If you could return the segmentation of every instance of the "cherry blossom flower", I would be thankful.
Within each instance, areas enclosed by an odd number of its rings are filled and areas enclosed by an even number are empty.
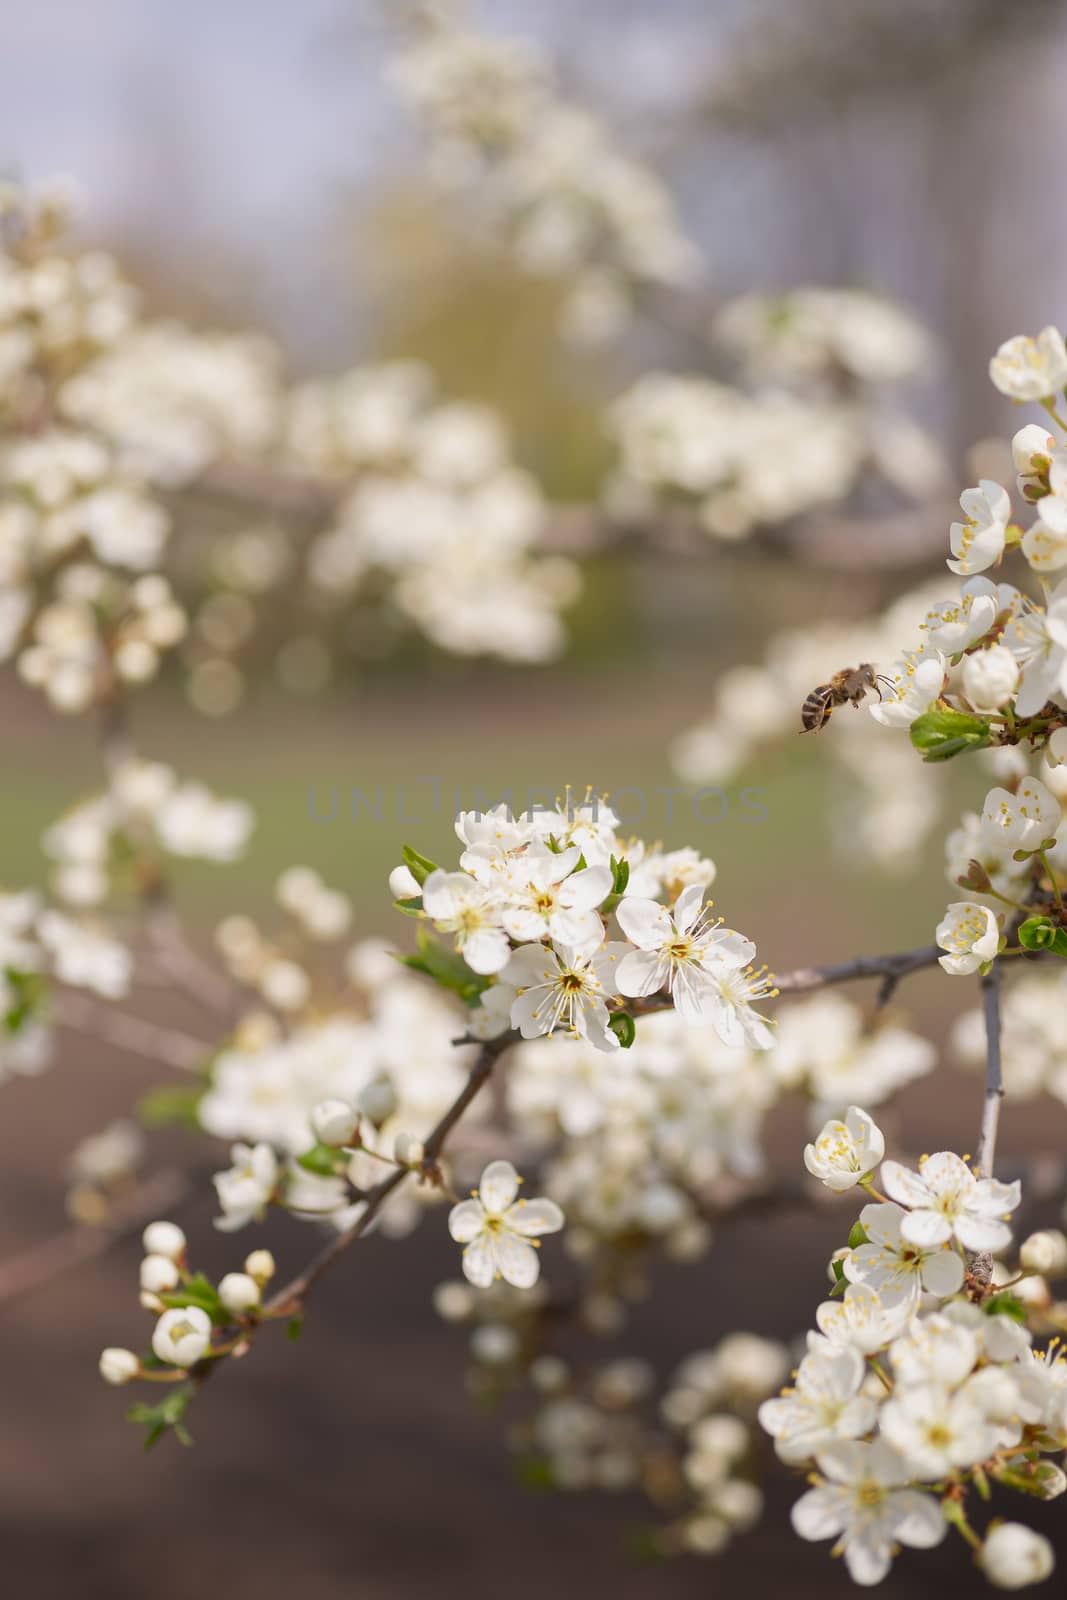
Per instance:
[[[955,1469],[975,1465],[989,1457],[1000,1444],[998,1429],[989,1422],[972,1396],[962,1390],[954,1394],[938,1384],[910,1385],[896,1393],[882,1405],[879,1422],[882,1434],[900,1453],[907,1463],[912,1477],[926,1481],[936,1481],[951,1474]]]
[[[274,1193],[279,1177],[278,1159],[270,1145],[261,1142],[253,1147],[243,1143],[236,1143],[230,1151],[232,1168],[215,1175],[213,1180],[223,1215],[215,1219],[215,1227],[224,1232],[236,1231],[261,1215]]]
[[[638,947],[620,962],[617,978],[621,994],[637,997],[655,994],[666,987],[679,1014],[691,1021],[713,1020],[722,995],[718,979],[724,969],[743,967],[756,952],[751,941],[711,920],[708,908],[703,907],[704,887],[697,882],[681,892],[672,913],[657,902],[636,897],[622,899],[615,913],[626,936]]]
[[[485,976],[497,973],[506,965],[511,953],[510,942],[501,925],[501,908],[498,900],[474,878],[464,872],[445,872],[439,869],[429,874],[422,888],[423,909],[439,930],[455,933],[455,945],[471,970]]]
[[[982,479],[977,487],[966,489],[959,499],[964,513],[964,521],[951,523],[950,544],[953,556],[946,561],[950,569],[962,576],[971,576],[992,566],[1003,556],[1011,507],[1007,491],[993,480]]]
[[[201,1359],[210,1346],[212,1325],[208,1314],[199,1307],[191,1306],[166,1311],[159,1317],[152,1335],[152,1348],[158,1359],[176,1366],[189,1367]]]
[[[539,944],[520,946],[502,974],[503,983],[513,987],[514,997],[510,1009],[511,1024],[519,1029],[523,1038],[530,1039],[553,1033],[561,1026],[574,1038],[585,1037],[600,1050],[618,1049],[618,1040],[610,1028],[607,998],[617,993],[617,973],[621,958],[626,958],[630,947],[618,942],[608,944],[591,956],[557,943],[551,949]]]
[[[1037,779],[1025,776],[1015,794],[998,786],[988,792],[982,811],[981,830],[987,841],[1001,849],[1020,849],[1035,850],[1054,835],[1062,819],[1061,807],[1054,795]]]
[[[842,1552],[849,1574],[856,1583],[866,1586],[880,1582],[889,1570],[895,1547],[901,1544],[916,1548],[931,1548],[942,1541],[948,1528],[935,1498],[906,1487],[912,1475],[907,1464],[886,1441],[878,1440],[872,1443],[844,1442],[825,1447],[816,1458],[821,1480],[793,1506],[792,1526],[803,1539],[838,1539],[834,1550]]]
[[[1000,1251],[1010,1242],[1011,1232],[1002,1218],[1018,1206],[1021,1196],[1021,1183],[1005,1184],[990,1178],[976,1179],[966,1163],[952,1152],[941,1152],[921,1159],[918,1173],[890,1160],[883,1163],[881,1174],[882,1186],[894,1201],[911,1208],[899,1221],[903,1239],[924,1249],[940,1246],[955,1238],[966,1251]]]
[[[812,1351],[803,1359],[797,1371],[794,1388],[761,1404],[758,1414],[761,1425],[774,1438],[776,1452],[782,1460],[796,1464],[807,1460],[836,1440],[860,1437],[873,1427],[878,1413],[877,1403],[860,1393],[866,1373],[865,1361],[856,1347],[844,1346],[838,1349]]]
[[[866,1205],[859,1215],[869,1241],[853,1249],[843,1260],[843,1270],[848,1281],[866,1283],[890,1303],[906,1300],[916,1304],[923,1289],[943,1299],[955,1294],[963,1283],[964,1267],[961,1257],[945,1244],[923,1246],[906,1238],[902,1231],[902,1223],[908,1213],[900,1206],[889,1202]]]
[[[825,1124],[814,1143],[805,1146],[804,1159],[807,1169],[833,1192],[842,1192],[855,1186],[881,1162],[885,1152],[884,1136],[871,1117],[859,1107],[849,1106],[844,1121],[832,1120]]]
[[[1000,345],[989,366],[989,375],[994,385],[1002,394],[1019,401],[1035,401],[1050,397],[1067,383],[1067,351],[1063,336],[1055,326],[1050,325],[1044,328],[1035,338],[1023,335],[1015,336]]]
[[[950,904],[944,917],[937,927],[935,935],[937,945],[948,953],[938,958],[942,969],[953,975],[966,975],[974,972],[996,957],[1000,940],[1000,926],[992,910],[975,902],[965,901]]]
[[[515,940],[530,941],[546,938],[588,953],[603,943],[603,924],[596,909],[611,892],[613,877],[609,867],[600,865],[574,870],[582,855],[579,846],[572,846],[560,852],[528,853],[516,858],[509,867],[501,892],[503,904],[501,919],[504,927]]]
[[[464,1276],[478,1287],[488,1287],[497,1277],[518,1288],[530,1288],[537,1281],[541,1266],[536,1252],[538,1236],[560,1230],[564,1223],[563,1213],[554,1201],[543,1198],[528,1201],[517,1199],[520,1180],[511,1162],[498,1160],[486,1167],[473,1197],[454,1206],[449,1217],[449,1231],[454,1239],[465,1246],[462,1257]]]
[[[864,1355],[879,1351],[900,1332],[911,1315],[912,1308],[906,1300],[888,1304],[867,1282],[850,1283],[842,1299],[823,1302],[816,1310],[816,1322],[819,1332],[809,1334],[809,1348],[817,1348],[816,1340],[823,1339],[835,1349],[852,1345]]]

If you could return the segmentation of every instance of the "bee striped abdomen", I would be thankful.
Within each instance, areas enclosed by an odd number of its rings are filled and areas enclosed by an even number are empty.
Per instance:
[[[803,727],[802,731],[819,731],[830,718],[833,708],[833,690],[831,685],[822,685],[811,691],[804,702],[801,713]]]

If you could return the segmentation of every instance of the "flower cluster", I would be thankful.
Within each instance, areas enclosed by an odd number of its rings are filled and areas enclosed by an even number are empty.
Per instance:
[[[307,578],[319,606],[350,607],[363,587],[378,577],[391,581],[397,609],[443,649],[462,655],[487,653],[521,661],[541,661],[558,655],[565,641],[558,612],[577,596],[578,578],[573,564],[562,558],[536,557],[536,546],[547,511],[535,480],[512,463],[506,430],[499,416],[485,405],[434,403],[432,374],[419,363],[409,362],[353,370],[334,382],[306,384],[293,391],[287,420],[288,446],[295,461],[349,480],[331,525],[311,544]]]
[[[508,241],[518,263],[529,272],[560,278],[568,283],[561,324],[564,331],[585,342],[611,337],[626,323],[634,294],[647,285],[681,285],[693,279],[700,258],[682,232],[669,191],[649,169],[619,152],[610,133],[595,116],[565,101],[556,90],[550,64],[533,43],[486,37],[436,9],[426,8],[414,35],[396,54],[390,71],[394,86],[425,126],[432,141],[432,170],[450,188],[475,194],[491,226]]]
[[[749,966],[756,946],[712,917],[704,894],[716,868],[690,851],[665,853],[638,840],[619,841],[618,818],[605,801],[588,797],[577,805],[569,799],[556,810],[536,810],[514,817],[506,806],[459,814],[455,828],[463,847],[458,871],[443,870],[411,850],[390,885],[405,905],[451,937],[467,968],[481,980],[470,1029],[477,1038],[494,1038],[513,1028],[526,1040],[561,1032],[610,1052],[632,1038],[632,1018],[619,1019],[627,1001],[658,1001],[660,1008],[671,1004],[687,1021],[711,1021],[725,1044],[769,1047],[773,1035],[754,1003],[773,991],[764,973]],[[624,940],[609,937],[609,917],[613,913]]]
[[[1041,1579],[1051,1568],[1051,1549],[1039,1535],[1020,1529],[1020,1558],[1013,1561],[1011,1543],[994,1527],[985,1541],[971,1528],[966,1505],[968,1489],[988,1495],[988,1480],[1046,1499],[1067,1488],[1063,1471],[1042,1457],[1067,1446],[1067,1362],[1033,1352],[1030,1334],[1017,1317],[1023,1306],[1007,1291],[990,1288],[991,1272],[969,1274],[968,1260],[1005,1252],[1012,1240],[1007,1220],[1020,1203],[1020,1186],[977,1175],[951,1151],[924,1157],[916,1171],[893,1161],[881,1162],[882,1193],[873,1187],[873,1170],[884,1152],[884,1138],[866,1113],[852,1106],[845,1122],[829,1124],[806,1153],[807,1166],[834,1192],[861,1185],[874,1197],[831,1264],[832,1296],[820,1307],[792,1385],[760,1407],[760,1420],[785,1463],[815,1469],[814,1485],[793,1507],[793,1527],[806,1539],[835,1539],[853,1579],[864,1586],[881,1581],[898,1546],[932,1547],[955,1525],[972,1544],[989,1578],[1010,1588]],[[1021,1559],[1021,1549],[1041,1552],[1036,1566]]]

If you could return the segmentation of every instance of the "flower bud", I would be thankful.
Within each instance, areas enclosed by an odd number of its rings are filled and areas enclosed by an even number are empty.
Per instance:
[[[157,1323],[152,1338],[152,1350],[160,1360],[179,1367],[190,1367],[200,1360],[208,1349],[211,1341],[211,1322],[206,1312],[199,1307],[193,1306],[165,1311]]]
[[[180,1281],[180,1272],[175,1262],[168,1256],[152,1254],[145,1257],[140,1266],[140,1288],[150,1294],[157,1295],[168,1292],[176,1287]]]
[[[120,1347],[110,1347],[103,1350],[99,1359],[99,1370],[102,1377],[108,1384],[117,1386],[125,1384],[136,1378],[140,1370],[140,1361],[134,1352]]]
[[[1005,705],[1013,696],[1019,681],[1019,667],[1015,656],[1004,646],[994,645],[987,649],[975,652],[965,657],[962,669],[963,691],[968,701],[976,711],[994,711]]]
[[[397,1097],[391,1081],[387,1078],[380,1078],[366,1086],[359,1097],[359,1108],[374,1125],[381,1125],[391,1116],[395,1114],[397,1107]]]
[[[181,1260],[186,1250],[186,1236],[178,1226],[168,1221],[156,1221],[146,1227],[142,1236],[142,1243],[147,1256],[157,1255],[167,1257],[175,1261]]]
[[[1029,1236],[1022,1244],[1019,1256],[1021,1266],[1026,1270],[1041,1274],[1046,1278],[1058,1278],[1067,1274],[1067,1238],[1061,1231],[1051,1229],[1037,1232]]]
[[[244,1264],[244,1270],[252,1279],[262,1287],[274,1277],[276,1269],[275,1261],[271,1251],[264,1249],[259,1249],[250,1253]]]
[[[1002,1522],[989,1533],[978,1556],[979,1563],[986,1577],[996,1586],[1008,1589],[1016,1589],[1043,1582],[1051,1573],[1054,1566],[1053,1548],[1044,1536],[1017,1522]]]
[[[1011,448],[1016,472],[1022,476],[1030,476],[1047,469],[1056,446],[1056,440],[1043,425],[1035,423],[1025,426],[1016,432],[1012,440]]]
[[[359,1123],[359,1114],[351,1104],[339,1099],[326,1099],[317,1104],[311,1113],[311,1124],[316,1137],[322,1144],[339,1147],[351,1143]]]
[[[410,1133],[402,1130],[396,1136],[394,1143],[394,1156],[397,1162],[404,1166],[413,1167],[420,1165],[424,1158],[425,1151],[423,1142]]]
[[[389,889],[395,899],[402,900],[421,897],[421,888],[410,869],[405,865],[399,865],[392,870],[389,875]]]
[[[219,1297],[224,1307],[235,1316],[242,1316],[259,1306],[261,1297],[259,1285],[250,1274],[234,1272],[224,1276],[218,1286]]]

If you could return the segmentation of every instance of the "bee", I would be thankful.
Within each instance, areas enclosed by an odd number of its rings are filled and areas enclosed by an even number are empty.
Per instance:
[[[881,683],[892,687],[892,679],[876,673],[871,663],[862,663],[856,668],[844,669],[835,673],[829,682],[813,689],[806,698],[801,713],[803,727],[801,731],[820,731],[830,719],[834,708],[849,702],[858,709],[868,689],[874,689],[882,700]]]

